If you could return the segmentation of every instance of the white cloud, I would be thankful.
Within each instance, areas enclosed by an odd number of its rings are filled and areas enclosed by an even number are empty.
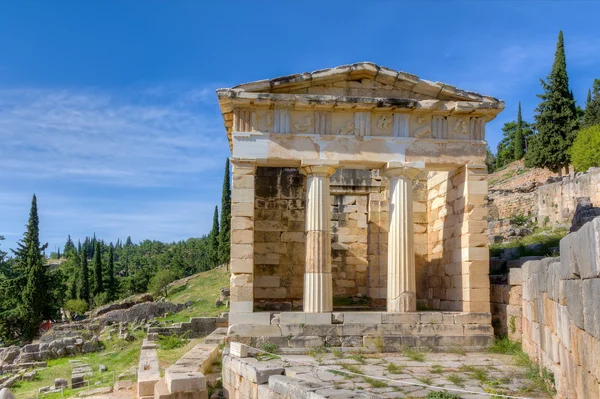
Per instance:
[[[180,183],[190,176],[222,165],[222,157],[215,159],[215,151],[220,155],[226,155],[227,145],[221,118],[215,107],[206,107],[210,89],[192,89],[177,96],[160,90],[151,96],[145,94],[139,99],[91,90],[81,91],[59,90],[0,90],[0,169],[10,177],[30,177],[68,179],[104,184],[134,186],[166,186]]]

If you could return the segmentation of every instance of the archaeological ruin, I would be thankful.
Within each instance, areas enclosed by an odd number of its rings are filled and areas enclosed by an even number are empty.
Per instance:
[[[366,62],[243,84],[217,92],[232,155],[231,296],[228,340],[251,344],[269,342],[282,346],[364,346],[379,336],[390,351],[397,345],[410,345],[483,347],[494,340],[491,324],[487,211],[486,207],[487,183],[485,125],[504,109],[503,101]]]

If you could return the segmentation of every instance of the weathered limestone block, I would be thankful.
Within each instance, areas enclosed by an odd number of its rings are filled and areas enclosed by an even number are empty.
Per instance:
[[[594,278],[592,279],[583,280],[582,286],[583,304],[583,319],[585,331],[600,340],[600,308],[599,304],[600,294],[600,278]]]

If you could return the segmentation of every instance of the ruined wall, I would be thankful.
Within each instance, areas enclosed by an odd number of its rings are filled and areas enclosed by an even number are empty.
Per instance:
[[[506,310],[508,336],[514,340],[521,340],[523,349],[530,358],[553,373],[559,398],[595,398],[600,396],[600,290],[600,217],[582,227],[578,232],[567,235],[561,242],[561,258],[550,258],[525,262],[522,268],[510,269],[507,285],[500,290],[507,292],[509,301]],[[494,293],[499,291],[492,290],[492,301],[496,301]]]
[[[330,185],[333,291],[334,298],[346,298],[359,294],[371,298],[371,307],[384,307],[387,291],[387,246],[389,215],[389,180],[378,175],[380,171],[340,169],[331,177]],[[303,281],[305,258],[305,179],[296,168],[273,168],[259,167],[256,171],[255,184],[254,235],[254,291],[255,305],[259,308],[285,310],[302,307]],[[418,299],[426,299],[429,291],[429,277],[427,273],[427,228],[426,181],[424,175],[421,180],[416,179],[413,185],[413,199],[417,287]]]
[[[537,193],[537,208],[538,222],[541,224],[546,221],[547,226],[570,225],[577,206],[577,198],[584,197],[589,197],[594,206],[600,207],[600,168],[592,168],[586,173],[577,175],[573,174],[566,176],[558,182],[547,184],[538,188]]]
[[[478,312],[489,312],[489,261],[486,200],[487,186],[485,179],[488,171],[481,166],[468,166],[449,172],[431,172],[427,180],[428,244],[429,257],[428,266],[428,303],[433,309]]]

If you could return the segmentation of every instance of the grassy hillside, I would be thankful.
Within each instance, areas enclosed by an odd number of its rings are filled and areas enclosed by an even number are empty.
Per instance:
[[[220,288],[229,287],[229,278],[230,274],[225,267],[219,267],[212,270],[200,273],[187,279],[172,284],[167,300],[176,303],[185,303],[189,301],[195,301],[194,305],[176,314],[160,320],[163,321],[169,320],[177,322],[189,321],[189,317],[216,316],[223,312],[229,311],[225,306],[215,307],[215,301],[220,297]]]

